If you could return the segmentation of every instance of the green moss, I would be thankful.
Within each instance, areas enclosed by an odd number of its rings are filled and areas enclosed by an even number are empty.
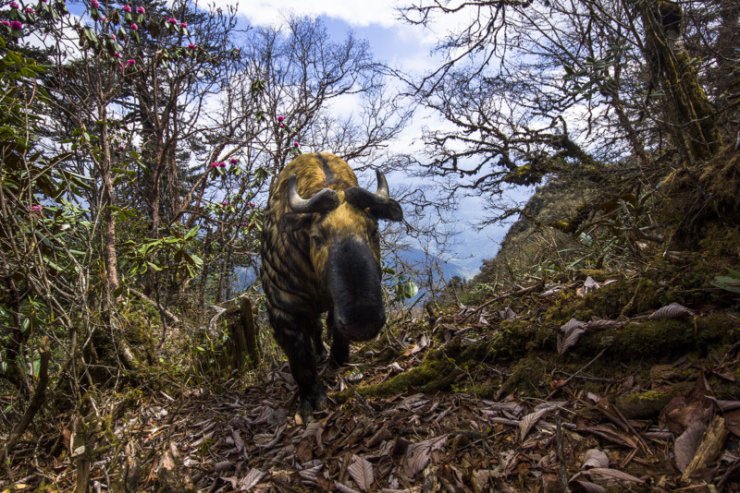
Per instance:
[[[577,318],[580,320],[586,320],[590,317],[591,313],[586,311],[583,303],[583,299],[577,297],[574,290],[567,290],[557,294],[550,306],[545,312],[543,318],[545,322],[549,322],[559,326],[562,325],[572,318]]]
[[[461,372],[452,360],[439,353],[432,353],[418,366],[376,385],[364,386],[356,389],[360,394],[368,396],[386,396],[400,394],[410,391],[432,392],[449,389],[453,382],[460,376]]]
[[[675,385],[661,387],[656,389],[640,392],[636,392],[621,396],[616,399],[615,403],[617,407],[624,415],[627,419],[637,419],[650,418],[658,415],[673,397],[687,393],[693,388],[694,384],[690,382],[683,382]]]
[[[736,400],[738,395],[740,395],[740,375],[738,375],[739,371],[735,370],[733,377],[737,379],[734,383],[723,378],[709,378],[709,383],[714,397],[721,400]]]
[[[539,324],[523,319],[515,319],[501,322],[499,326],[490,336],[479,342],[463,347],[456,346],[448,349],[447,354],[461,364],[467,361],[504,361],[518,358],[526,353],[542,349],[550,349],[555,347],[556,334],[552,326]]]
[[[481,398],[488,399],[494,398],[501,387],[501,382],[491,381],[493,380],[487,380],[487,381],[467,386],[462,386],[458,388],[453,386],[453,390],[456,392],[472,394]]]
[[[720,340],[722,344],[733,344],[740,341],[740,314],[724,312],[715,312],[702,317],[696,317],[695,322],[698,341],[703,347]]]
[[[573,351],[582,354],[595,354],[603,348],[608,348],[608,354],[618,356],[622,360],[645,358],[657,358],[665,356],[683,354],[688,351],[696,351],[705,352],[711,345],[732,343],[740,339],[740,329],[733,325],[734,319],[731,315],[718,313],[706,317],[690,319],[644,320],[630,323],[619,329],[585,333]]]
[[[508,394],[515,391],[520,392],[533,397],[542,397],[548,393],[548,387],[551,379],[547,370],[548,366],[545,361],[534,355],[532,355],[517,362],[512,368],[512,373],[503,384],[500,393],[503,394]]]

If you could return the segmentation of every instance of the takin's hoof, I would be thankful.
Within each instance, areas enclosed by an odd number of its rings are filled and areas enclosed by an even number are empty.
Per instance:
[[[348,345],[340,346],[332,345],[331,349],[330,358],[331,365],[335,368],[338,368],[348,363],[349,359],[349,349]]]
[[[304,421],[308,421],[314,412],[325,410],[328,406],[328,402],[325,391],[322,387],[320,390],[316,390],[309,395],[300,400],[299,409],[299,413]]]

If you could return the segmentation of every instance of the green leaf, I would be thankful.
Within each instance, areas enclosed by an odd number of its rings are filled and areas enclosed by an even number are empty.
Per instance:
[[[186,259],[193,265],[199,268],[203,265],[203,260],[198,255],[189,253],[186,255]]]
[[[740,294],[740,276],[735,272],[731,272],[731,276],[716,276],[711,283],[714,286],[729,292]]]

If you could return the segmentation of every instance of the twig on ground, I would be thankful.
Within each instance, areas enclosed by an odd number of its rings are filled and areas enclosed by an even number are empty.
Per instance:
[[[565,380],[562,385],[559,386],[555,389],[547,396],[545,400],[549,400],[559,391],[569,383],[581,373],[591,366],[595,362],[603,355],[608,348],[603,348],[593,359],[586,364]]]
[[[471,311],[461,319],[458,323],[461,323],[465,321],[470,317],[475,314],[481,311],[488,306],[496,302],[509,297],[520,296],[530,293],[541,287],[541,284],[537,284],[515,291],[506,293],[487,301]]]

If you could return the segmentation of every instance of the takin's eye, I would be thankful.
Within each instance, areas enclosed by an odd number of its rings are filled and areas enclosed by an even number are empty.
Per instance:
[[[312,244],[316,247],[321,247],[325,242],[325,237],[319,234],[311,234],[310,239]]]

